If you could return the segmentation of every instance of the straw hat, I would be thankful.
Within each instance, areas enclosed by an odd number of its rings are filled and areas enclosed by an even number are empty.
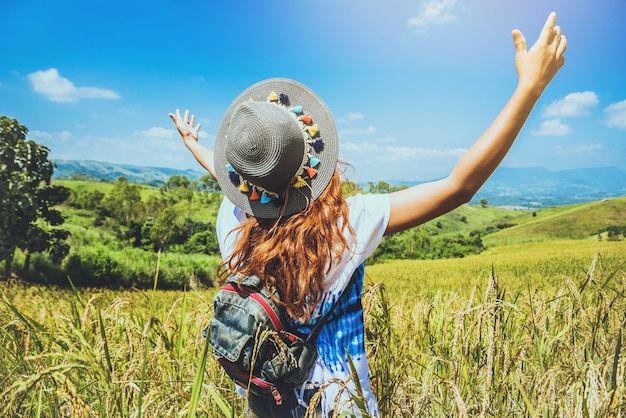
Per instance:
[[[262,218],[276,218],[290,215],[303,210],[324,191],[336,169],[338,154],[338,139],[336,126],[329,110],[322,100],[309,88],[293,80],[281,78],[274,78],[262,81],[246,89],[234,100],[225,113],[217,132],[214,157],[217,180],[226,197],[248,214]]]

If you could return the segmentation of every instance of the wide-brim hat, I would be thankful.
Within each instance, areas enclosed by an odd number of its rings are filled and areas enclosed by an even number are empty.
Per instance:
[[[301,83],[286,78],[272,78],[257,83],[244,90],[231,104],[225,112],[217,132],[214,154],[215,171],[220,188],[228,199],[248,214],[262,218],[275,218],[292,215],[303,210],[325,190],[336,169],[339,149],[336,125],[328,108],[318,95]]]

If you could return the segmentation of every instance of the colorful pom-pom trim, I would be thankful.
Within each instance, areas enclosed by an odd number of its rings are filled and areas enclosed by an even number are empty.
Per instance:
[[[323,140],[319,138],[308,142],[314,149],[317,153],[320,153],[323,149],[324,145]]]
[[[295,183],[293,185],[294,188],[301,188],[306,186],[309,184],[300,176],[298,176]]]
[[[302,164],[292,181],[292,187],[297,188],[308,187],[309,185],[305,178],[312,180],[317,176],[318,170],[316,167],[321,163],[320,159],[314,156],[310,153],[312,149],[317,153],[323,152],[324,144],[322,138],[319,137],[319,128],[317,124],[313,124],[313,117],[309,115],[305,115],[303,107],[299,105],[287,108],[295,114],[304,132],[308,134],[309,139],[305,139],[306,149]],[[242,193],[249,193],[248,199],[252,201],[258,201],[262,204],[266,204],[272,202],[279,205],[283,200],[278,194],[251,183],[240,176],[230,163],[225,166],[229,173],[229,177],[233,184],[237,186]],[[267,101],[285,106],[289,106],[289,97],[283,93],[278,94],[273,91],[267,96]]]
[[[252,201],[259,200],[260,198],[260,196],[258,192],[256,187],[253,187],[252,189],[252,193],[250,194],[249,199]]]

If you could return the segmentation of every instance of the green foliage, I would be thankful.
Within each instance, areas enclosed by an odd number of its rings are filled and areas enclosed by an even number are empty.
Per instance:
[[[182,235],[182,226],[177,222],[178,218],[178,211],[173,207],[168,207],[155,217],[153,225],[149,228],[149,236],[150,240],[156,248],[164,248],[174,243],[179,243]]]
[[[188,254],[198,253],[202,253],[210,255],[215,255],[219,254],[219,248],[215,229],[211,225],[211,228],[194,234],[190,238],[183,246],[184,252]]]
[[[70,196],[67,202],[67,204],[79,209],[94,210],[100,206],[105,196],[105,194],[99,190],[84,190],[81,188],[76,189],[71,189]]]
[[[63,224],[64,220],[60,212],[53,207],[63,202],[69,197],[69,190],[61,186],[54,186],[50,184],[55,165],[48,159],[48,148],[33,141],[26,139],[27,129],[16,120],[1,115],[0,120],[0,214],[0,260],[4,261],[4,276],[8,279],[11,275],[13,258],[18,248],[27,254],[25,266],[27,270],[31,254],[51,250],[52,260],[59,263],[70,249],[64,242],[68,234],[57,227]]]
[[[68,257],[64,265],[66,274],[76,286],[119,288],[133,287],[140,288],[148,288],[153,284],[157,263],[157,254],[139,249],[125,248],[119,251],[114,251],[102,246],[90,246],[75,251]],[[186,287],[199,285],[211,286],[216,279],[216,274],[219,261],[219,257],[201,257],[171,253],[161,253],[158,287],[165,289],[182,289]],[[65,285],[67,280],[63,280],[56,285]]]
[[[215,279],[219,260],[219,250],[213,222],[222,196],[204,191],[196,185],[200,183],[186,181],[183,175],[168,182],[168,187],[155,188],[130,184],[122,177],[114,183],[91,183],[83,181],[60,181],[71,190],[71,198],[61,209],[68,222],[67,226],[72,233],[70,240],[74,248],[64,264],[55,269],[38,261],[36,268],[30,268],[28,281],[66,286],[68,275],[76,286],[117,288],[122,287],[149,287],[154,279],[157,251],[162,249],[159,288],[180,289],[191,284],[200,285],[211,285]],[[124,206],[123,201],[135,202],[134,206],[128,205]]]
[[[112,190],[106,196],[101,203],[102,208],[106,211],[105,213],[115,219],[123,225],[129,225],[131,221],[138,222],[142,217],[145,211],[141,196],[140,186],[136,184],[131,184],[127,182],[126,178],[122,176],[117,179]]]
[[[205,191],[209,189],[198,181],[189,182],[184,176],[176,176],[160,188],[130,185],[123,178],[114,183],[67,181],[58,182],[72,189],[72,197],[66,206],[60,207],[67,219],[65,226],[72,234],[67,241],[72,245],[87,247],[103,244],[109,251],[120,252],[127,247],[144,250],[153,257],[155,251],[160,249],[168,253],[215,255],[219,253],[214,224],[217,211],[223,195]],[[622,239],[621,226],[626,198],[590,204],[546,209],[534,212],[500,208],[489,206],[465,205],[420,227],[385,238],[370,260],[370,264],[396,259],[408,260],[467,257],[485,250],[484,244],[494,245],[494,239],[509,231],[515,240],[541,240],[550,234],[559,237],[558,231],[576,232],[579,237],[593,236],[596,241],[598,234],[611,241]],[[141,203],[136,204],[138,217],[123,211],[115,212],[102,204],[111,195],[119,197],[127,194],[133,198],[140,197]],[[341,186],[347,195],[359,191],[358,184],[344,181]],[[151,275],[142,273],[142,279],[123,279],[122,284],[140,283]],[[180,278],[171,279],[182,284],[185,280],[185,271],[180,271]],[[569,218],[567,222],[562,222],[562,217]],[[526,232],[520,235],[520,227]],[[382,191],[387,187],[381,183]],[[373,190],[379,190],[376,184]]]
[[[428,259],[451,258],[460,258],[471,254],[475,254],[479,253],[485,249],[480,234],[469,235],[469,237],[459,234],[453,236],[435,237],[428,233],[426,227],[417,227],[393,235],[384,237],[381,243],[368,260],[370,264],[393,259]],[[438,228],[443,228],[439,224]]]
[[[395,186],[383,181],[376,182],[378,183],[369,182],[368,185],[369,186],[368,193],[386,194],[401,190],[408,188],[408,186],[406,185]]]
[[[347,180],[342,180],[341,185],[342,195],[347,198],[348,197],[355,195],[358,193],[362,192],[361,188],[360,187],[357,183]]]
[[[626,226],[612,226],[614,225],[607,227],[607,237],[609,241],[619,241],[623,239],[626,235]]]
[[[65,270],[69,277],[76,286],[116,287],[121,284],[121,278],[122,271],[121,267],[118,263],[111,255],[111,251],[103,247],[98,247],[94,246],[79,249],[71,254],[67,259],[65,266]]]
[[[188,188],[190,184],[190,182],[185,175],[171,175],[166,184],[162,187],[165,188],[163,189],[170,190],[178,188]]]
[[[210,174],[206,174],[199,178],[198,183],[201,191],[210,192],[214,192],[221,191],[217,182]]]

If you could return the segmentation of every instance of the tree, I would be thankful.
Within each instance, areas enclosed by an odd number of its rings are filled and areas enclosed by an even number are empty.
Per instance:
[[[167,182],[163,187],[167,190],[169,190],[181,187],[184,188],[188,188],[190,184],[190,182],[186,176],[182,175],[173,175],[171,176],[170,176]]]
[[[190,187],[191,183],[186,176],[173,175],[169,177],[167,182],[161,189],[162,194],[167,198],[170,204],[174,204],[183,200],[192,201],[194,194],[194,190]]]
[[[200,183],[203,190],[209,192],[214,192],[220,190],[219,186],[217,182],[210,174],[206,174],[199,178],[199,183]]]
[[[65,231],[54,227],[63,224],[64,220],[59,211],[53,208],[69,198],[69,190],[62,186],[54,186],[50,184],[55,164],[48,159],[49,148],[26,139],[27,129],[16,120],[1,115],[0,120],[0,214],[0,259],[5,262],[5,278],[10,278],[15,250],[20,249],[26,254],[25,271],[28,267],[31,253],[42,252],[50,250],[55,262],[59,262],[69,252],[69,247],[64,242],[69,234]]]
[[[361,191],[361,189],[357,183],[347,180],[342,180],[341,184],[342,194],[345,197],[353,196]]]
[[[180,243],[180,238],[182,234],[182,228],[178,222],[178,214],[175,208],[169,207],[164,210],[154,219],[154,223],[149,230],[149,237],[155,249],[164,249],[173,244]]]
[[[82,188],[78,188],[78,189],[70,191],[70,197],[66,203],[79,209],[95,210],[101,203],[105,196],[105,194],[98,190],[83,190]]]
[[[116,220],[121,224],[126,226],[130,224],[130,221],[140,221],[144,212],[144,207],[141,196],[140,186],[136,184],[129,184],[125,176],[120,176],[116,181],[113,188],[106,197],[102,200],[101,205],[107,212],[110,216]]]
[[[196,233],[184,244],[184,249],[186,253],[202,253],[212,255],[219,254],[219,248],[215,228],[211,226],[210,229]]]
[[[488,200],[484,198],[480,200],[480,203],[481,207],[487,207],[488,205]]]

